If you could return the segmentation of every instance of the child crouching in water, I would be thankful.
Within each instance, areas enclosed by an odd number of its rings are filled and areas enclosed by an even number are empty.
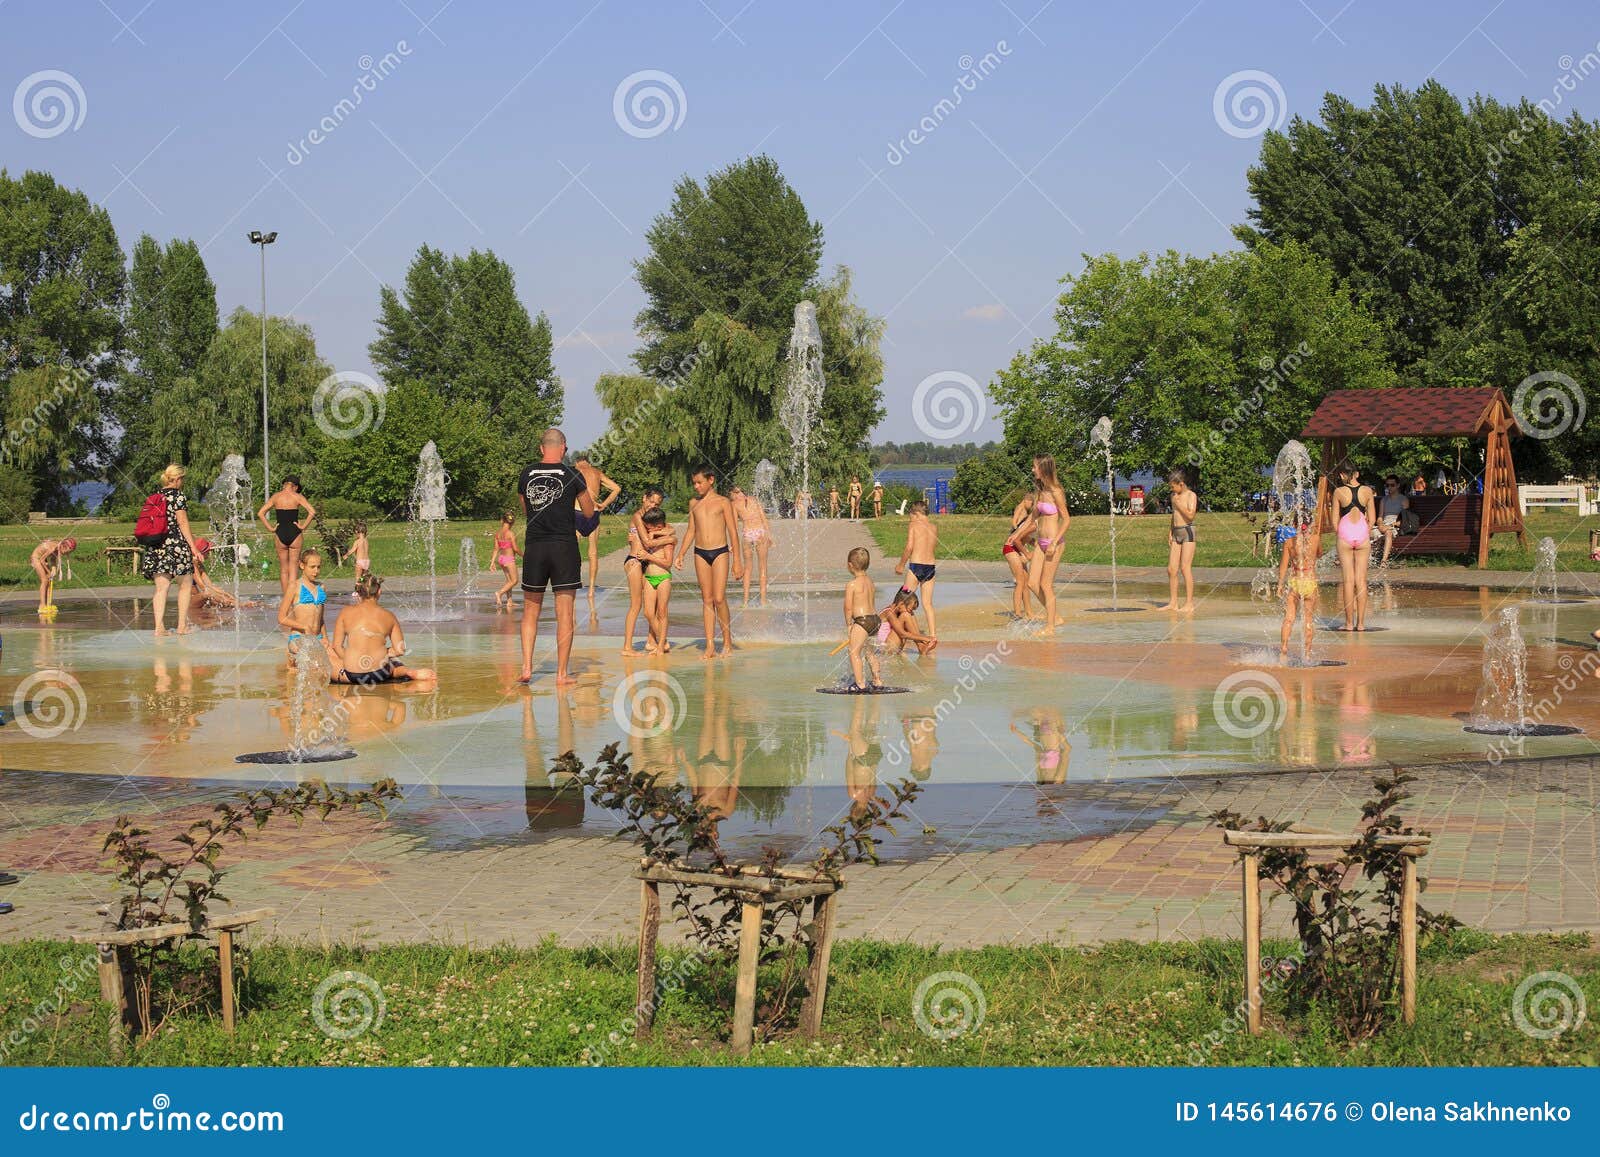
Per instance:
[[[867,690],[867,684],[864,678],[863,654],[872,671],[872,687],[882,687],[880,668],[875,649],[867,649],[866,645],[878,635],[883,619],[875,610],[875,587],[867,573],[871,556],[865,548],[855,547],[847,554],[847,564],[851,577],[845,588],[844,611],[852,679],[852,690]]]
[[[668,615],[671,591],[671,570],[677,541],[668,524],[665,511],[658,506],[641,513],[641,521],[646,530],[646,537],[651,545],[647,547],[642,539],[636,549],[643,562],[642,572],[646,585],[643,591],[643,608],[648,634],[646,653],[668,653],[671,648],[668,639]]]
[[[902,653],[907,642],[915,645],[919,655],[927,655],[937,647],[937,639],[930,635],[921,635],[915,615],[920,603],[916,592],[900,589],[896,594],[892,603],[882,614],[883,621],[879,631],[878,641],[890,655]]]

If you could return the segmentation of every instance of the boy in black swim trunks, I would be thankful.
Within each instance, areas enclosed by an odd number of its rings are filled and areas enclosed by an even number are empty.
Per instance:
[[[932,598],[933,584],[936,572],[937,531],[928,516],[928,502],[922,498],[911,503],[906,547],[895,567],[895,574],[908,574],[901,589],[917,593],[927,617],[929,636],[937,636],[935,613]]]
[[[744,574],[742,552],[730,550],[737,537],[735,514],[731,503],[716,490],[717,475],[714,467],[702,466],[692,474],[692,484],[697,496],[690,502],[688,528],[673,563],[675,569],[692,547],[695,555],[695,569],[703,603],[703,619],[705,635],[704,659],[719,657],[714,647],[716,625],[720,622],[723,642],[720,655],[725,658],[733,648],[726,590],[731,565],[732,578],[741,579]]]
[[[867,572],[870,562],[870,554],[865,548],[855,547],[847,554],[847,564],[851,577],[844,591],[844,612],[854,690],[864,690],[867,685],[864,679],[863,651],[872,671],[871,687],[882,687],[880,668],[876,650],[866,647],[879,633],[882,618],[875,611],[875,588]]]

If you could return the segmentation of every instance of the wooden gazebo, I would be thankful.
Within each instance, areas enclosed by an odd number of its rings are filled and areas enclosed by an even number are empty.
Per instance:
[[[1418,534],[1395,538],[1394,554],[1476,554],[1479,567],[1486,566],[1492,534],[1511,532],[1526,546],[1509,437],[1522,433],[1503,391],[1492,387],[1398,388],[1333,391],[1324,398],[1300,435],[1302,439],[1320,439],[1323,447],[1321,478],[1318,485],[1316,518],[1325,533],[1336,530],[1337,514],[1333,505],[1331,471],[1355,444],[1374,438],[1403,437],[1472,437],[1486,440],[1483,493],[1412,497],[1412,509],[1421,523]]]

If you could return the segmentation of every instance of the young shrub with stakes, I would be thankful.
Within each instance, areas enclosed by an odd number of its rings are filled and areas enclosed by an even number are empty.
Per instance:
[[[1363,804],[1361,832],[1346,849],[1248,848],[1240,854],[1258,854],[1260,874],[1291,899],[1302,958],[1283,983],[1292,1013],[1302,1014],[1315,1006],[1323,1008],[1339,1031],[1352,1042],[1372,1036],[1392,1021],[1399,1005],[1401,901],[1404,884],[1404,858],[1399,848],[1378,844],[1379,836],[1429,835],[1406,825],[1395,809],[1411,795],[1404,787],[1417,778],[1399,770],[1391,777],[1377,776],[1372,783],[1379,796]],[[1292,824],[1260,817],[1251,824],[1238,813],[1223,808],[1210,816],[1223,829],[1269,833],[1288,832]],[[1418,932],[1423,941],[1459,923],[1451,916],[1429,912],[1417,907]],[[1426,888],[1426,879],[1418,879],[1419,891]]]

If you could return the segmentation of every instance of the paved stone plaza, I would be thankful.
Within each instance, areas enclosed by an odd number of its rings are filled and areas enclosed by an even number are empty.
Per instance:
[[[1369,792],[1370,772],[1342,770],[1243,774],[1222,778],[1014,788],[1040,809],[1108,808],[1138,817],[1118,831],[991,850],[915,853],[851,873],[842,911],[842,935],[950,946],[1235,936],[1239,918],[1238,872],[1207,815],[1220,807],[1336,828],[1352,827]],[[603,836],[524,833],[514,839],[443,846],[425,831],[429,800],[412,796],[384,823],[353,819],[274,825],[233,852],[225,891],[237,908],[272,905],[279,915],[265,926],[268,935],[331,942],[445,941],[481,945],[507,942],[529,947],[551,935],[571,946],[633,935],[639,900],[630,845]],[[1600,756],[1506,763],[1423,766],[1403,814],[1434,834],[1423,904],[1494,932],[1600,928]],[[97,783],[103,797],[85,809],[82,779],[0,772],[0,864],[25,876],[6,892],[17,911],[0,920],[0,939],[67,936],[97,927],[96,907],[117,895],[98,849],[113,817],[126,813],[153,831],[176,831],[227,792],[166,781]],[[496,808],[522,812],[520,800],[480,805],[485,827]],[[1285,905],[1276,904],[1267,915],[1281,930]]]

